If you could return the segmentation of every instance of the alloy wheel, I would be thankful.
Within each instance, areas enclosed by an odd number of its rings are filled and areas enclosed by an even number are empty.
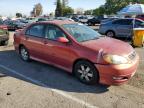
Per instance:
[[[93,72],[91,70],[89,66],[87,66],[81,65],[79,69],[77,71],[80,75],[81,80],[83,80],[87,82],[91,80],[93,76]]]
[[[27,48],[21,47],[20,51],[21,57],[24,61],[28,61],[29,59],[29,55],[27,50],[25,49]]]
[[[107,36],[112,38],[113,36],[114,38],[114,33],[112,31],[108,31],[110,32],[107,32],[106,36],[107,34]]]
[[[76,76],[81,82],[89,85],[93,84],[97,84],[99,81],[99,74],[95,66],[91,63],[87,61],[80,61],[76,63],[74,68],[74,72]]]

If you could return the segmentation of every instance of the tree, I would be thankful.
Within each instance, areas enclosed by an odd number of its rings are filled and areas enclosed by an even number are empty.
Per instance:
[[[16,17],[18,18],[23,16],[22,15],[21,13],[16,13]]]
[[[94,9],[93,11],[93,15],[100,15],[107,14],[108,15],[113,14],[117,14],[118,10],[119,11],[126,6],[130,4],[139,3],[144,3],[144,0],[106,0],[106,3],[98,8]]]
[[[86,15],[92,15],[93,14],[93,10],[87,10],[83,13]]]
[[[39,3],[35,5],[34,6],[34,7],[32,11],[30,13],[32,17],[36,17],[41,15],[43,11],[43,8],[41,4]]]
[[[100,7],[93,10],[93,15],[100,16],[106,14],[105,8],[103,4],[101,7],[100,5]]]
[[[34,6],[34,11],[36,16],[40,16],[42,14],[43,10],[43,8],[41,4],[39,3]]]
[[[62,13],[63,10],[61,0],[57,0],[56,5],[55,16],[58,17],[63,16],[63,11]]]
[[[68,4],[68,0],[62,0],[62,4],[63,8],[67,7]]]
[[[79,15],[84,14],[84,9],[82,8],[78,8],[75,10],[77,15],[78,13]]]
[[[68,7],[63,8],[63,16],[65,16],[69,14],[73,14],[74,12],[74,10],[70,7],[66,6]]]
[[[131,3],[131,4],[138,3],[144,3],[144,0],[106,0],[106,2],[104,6],[105,8],[105,13],[108,14],[115,14],[123,8]]]

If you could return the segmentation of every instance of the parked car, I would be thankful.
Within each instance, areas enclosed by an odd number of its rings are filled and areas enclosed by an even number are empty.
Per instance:
[[[78,18],[80,20],[78,21],[85,24],[86,22],[87,24],[88,18],[87,16],[81,16]]]
[[[25,23],[19,20],[15,20],[11,22],[15,25],[16,25],[17,29],[24,29],[22,28],[26,27],[27,23]]]
[[[30,18],[26,18],[27,23],[29,23],[29,24],[37,21],[36,18],[32,17],[28,17]]]
[[[65,17],[57,17],[54,19],[59,20],[64,20],[75,21],[73,19]]]
[[[144,21],[144,15],[138,15],[135,17]]]
[[[118,85],[123,83],[129,80],[135,73],[138,65],[139,59],[138,55],[132,47],[128,44],[119,40],[108,38],[102,36],[94,30],[82,24],[70,21],[53,20],[53,21],[34,23],[22,30],[17,31],[14,35],[14,43],[15,49],[21,56],[22,60],[27,61],[31,59],[35,60],[55,66],[63,69],[69,72],[74,74],[80,81],[86,84],[94,84],[99,82],[103,84],[111,85],[114,84]]]
[[[76,22],[79,22],[79,18],[74,16],[70,18]]]
[[[9,33],[6,25],[4,25],[2,20],[0,20],[0,45],[7,45],[8,43],[9,37]]]
[[[144,23],[142,20],[138,19],[131,18],[127,18],[125,19],[118,19],[114,20],[104,23],[101,24],[99,29],[99,33],[100,33],[109,37],[123,37],[132,38],[133,31],[133,27],[137,28],[138,27],[143,27],[143,23]],[[135,21],[135,25],[134,23]]]
[[[102,19],[100,23],[105,23],[115,20],[120,18],[105,18],[103,21]]]
[[[8,30],[16,30],[17,29],[17,25],[12,22],[12,20],[6,20],[5,19],[4,24],[7,25]]]
[[[88,20],[87,23],[89,26],[97,24],[100,24],[101,23],[101,19],[97,17],[93,17],[93,18]]]
[[[18,19],[18,22],[19,20],[22,24],[23,23],[27,24],[29,22],[25,19]]]
[[[44,21],[48,21],[48,18],[38,18],[36,22]]]
[[[7,25],[8,30],[15,30],[24,28],[26,25],[26,24],[21,22],[18,20],[6,20],[5,19],[4,24]]]

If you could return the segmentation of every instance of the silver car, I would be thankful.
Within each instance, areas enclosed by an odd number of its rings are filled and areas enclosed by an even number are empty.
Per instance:
[[[99,30],[99,34],[100,33],[109,37],[126,37],[131,38],[133,33],[133,27],[137,28],[140,27],[144,27],[143,24],[144,22],[142,20],[138,19],[131,18],[127,18],[125,19],[118,19],[106,22],[107,23],[101,23]]]

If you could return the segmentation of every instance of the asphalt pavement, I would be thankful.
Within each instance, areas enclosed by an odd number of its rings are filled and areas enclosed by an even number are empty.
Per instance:
[[[13,43],[13,33],[10,33],[10,41],[8,46],[1,46],[0,49],[0,108],[144,108],[144,95],[143,88],[138,87],[134,86],[130,83],[120,86],[109,86],[99,85],[89,86],[81,83],[73,76],[65,71],[55,67],[35,61],[27,62],[22,61],[19,56],[14,50]],[[144,65],[140,65],[139,72],[142,71]],[[139,53],[142,50],[138,48]]]

